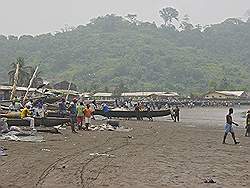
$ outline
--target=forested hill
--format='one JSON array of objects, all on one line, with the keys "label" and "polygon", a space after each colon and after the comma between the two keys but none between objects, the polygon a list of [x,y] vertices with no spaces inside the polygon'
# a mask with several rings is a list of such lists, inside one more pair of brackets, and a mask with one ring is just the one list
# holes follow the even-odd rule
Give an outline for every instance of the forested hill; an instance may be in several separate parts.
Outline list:
[{"label": "forested hill", "polygon": [[8,78],[8,72],[11,63],[15,62],[17,57],[24,57],[26,63],[32,65],[39,64],[42,71],[42,76],[51,81],[59,81],[63,80],[74,81],[82,91],[91,90],[101,91],[108,90],[112,91],[118,85],[133,91],[146,90],[177,91],[182,93],[199,92],[203,92],[212,89],[245,89],[250,90],[250,23],[241,21],[234,19],[229,19],[222,23],[208,27],[203,30],[198,26],[178,31],[175,28],[168,26],[157,27],[154,23],[135,22],[131,22],[121,17],[110,15],[92,20],[87,26],[80,26],[69,31],[60,32],[54,35],[50,34],[45,34],[33,37],[31,36],[22,36],[19,38],[12,36],[6,37],[0,35],[0,76],[1,82],[7,82]]}]

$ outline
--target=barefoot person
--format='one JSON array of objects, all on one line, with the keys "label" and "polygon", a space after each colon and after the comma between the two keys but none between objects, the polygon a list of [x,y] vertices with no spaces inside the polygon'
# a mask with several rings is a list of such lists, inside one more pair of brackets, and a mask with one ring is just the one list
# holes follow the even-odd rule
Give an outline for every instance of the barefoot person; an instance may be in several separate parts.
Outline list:
[{"label": "barefoot person", "polygon": [[90,104],[87,104],[87,108],[84,110],[85,122],[86,130],[90,130],[88,129],[91,123],[91,119],[93,112],[94,111],[90,108]]},{"label": "barefoot person", "polygon": [[82,126],[84,114],[84,107],[83,102],[79,102],[81,103],[77,106],[77,121],[78,129],[81,130],[82,130]]},{"label": "barefoot person", "polygon": [[230,133],[231,133],[235,144],[237,144],[241,143],[236,141],[235,134],[233,128],[233,124],[237,126],[240,126],[237,123],[233,122],[232,116],[233,112],[233,108],[231,108],[229,109],[229,113],[230,114],[226,115],[226,121],[224,129],[225,131],[223,140],[223,144],[225,144],[226,138],[229,132]]},{"label": "barefoot person", "polygon": [[75,97],[72,102],[70,104],[69,108],[68,108],[70,120],[70,122],[72,133],[77,133],[75,129],[76,120],[77,114],[76,106],[77,100]]},{"label": "barefoot person", "polygon": [[250,110],[248,110],[246,117],[246,125],[245,129],[246,127],[246,131],[245,135],[246,137],[250,136]]}]

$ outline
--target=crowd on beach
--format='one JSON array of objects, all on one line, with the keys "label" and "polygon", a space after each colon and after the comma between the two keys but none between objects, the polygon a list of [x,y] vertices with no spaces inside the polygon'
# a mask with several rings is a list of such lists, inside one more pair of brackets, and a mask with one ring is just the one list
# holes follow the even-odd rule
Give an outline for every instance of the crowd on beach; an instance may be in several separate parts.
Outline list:
[{"label": "crowd on beach", "polygon": [[[101,109],[104,113],[104,115],[107,119],[111,119],[110,112],[111,108],[105,103],[98,105],[95,100],[87,102],[80,98],[73,98],[71,102],[66,101],[63,97],[58,104],[58,115],[62,118],[69,117],[71,129],[73,133],[78,132],[75,130],[89,130],[89,126],[91,125],[91,119],[95,119],[94,112]],[[140,111],[146,111],[148,120],[153,122],[153,118],[151,114],[151,111],[163,109],[170,109],[171,117],[174,122],[180,122],[180,108],[177,104],[181,104],[180,107],[186,106],[190,108],[194,107],[196,103],[197,104],[202,104],[205,102],[199,101],[178,101],[174,100],[162,101],[139,101],[135,101],[131,99],[127,100],[118,100],[117,98],[112,106],[113,109],[126,110],[134,111],[136,114],[137,120],[143,120]],[[36,131],[34,122],[34,118],[38,117],[42,118],[46,116],[47,112],[46,105],[42,99],[38,100],[34,103],[32,99],[25,103],[16,97],[12,101],[11,105],[9,107],[9,112],[18,112],[21,119],[26,120],[30,122],[30,127],[34,132]],[[232,116],[233,110],[231,106],[236,105],[231,104],[226,101],[220,101],[216,103],[215,101],[206,101],[206,106],[218,106],[223,105],[231,107],[229,110],[229,114],[226,116],[225,135],[223,143],[225,142],[225,139],[228,133],[232,133],[233,138],[236,144],[234,132],[232,126],[233,124],[238,125],[232,121]],[[250,111],[248,111],[246,118],[246,132],[245,136],[250,136]],[[240,103],[236,104],[240,106]]]}]

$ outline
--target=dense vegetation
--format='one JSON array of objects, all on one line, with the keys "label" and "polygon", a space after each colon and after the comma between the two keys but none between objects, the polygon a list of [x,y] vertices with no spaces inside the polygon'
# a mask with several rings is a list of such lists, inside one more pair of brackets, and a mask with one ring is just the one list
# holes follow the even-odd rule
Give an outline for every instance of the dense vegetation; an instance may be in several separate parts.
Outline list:
[{"label": "dense vegetation", "polygon": [[[225,22],[202,29],[200,25],[194,26],[185,17],[181,25],[181,29],[176,29],[171,20],[164,20],[162,27],[157,27],[154,23],[140,22],[136,20],[136,15],[130,15],[126,18],[110,15],[91,20],[89,24],[54,34],[45,34],[37,36],[22,36],[18,38],[14,36],[0,36],[0,82],[4,83],[8,83],[8,71],[11,70],[10,64],[15,62],[17,57],[24,57],[27,64],[32,65],[39,64],[43,77],[50,81],[59,81],[63,80],[74,81],[82,91],[114,91],[117,87],[134,91],[145,90],[177,91],[183,93],[189,94],[191,92],[203,92],[213,89],[243,89],[250,90],[250,79],[249,75],[250,65],[250,23],[235,19],[227,19]],[[160,16],[164,19],[164,12],[162,11]]]}]

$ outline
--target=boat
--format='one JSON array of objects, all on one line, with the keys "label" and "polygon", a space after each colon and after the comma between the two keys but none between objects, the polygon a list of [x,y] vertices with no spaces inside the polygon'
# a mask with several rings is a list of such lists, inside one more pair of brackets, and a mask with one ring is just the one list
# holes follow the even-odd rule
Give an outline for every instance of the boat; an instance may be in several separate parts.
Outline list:
[{"label": "boat", "polygon": [[[46,127],[51,127],[59,125],[70,122],[69,118],[64,118],[50,117],[46,117],[44,118],[34,118],[35,120],[35,126],[40,126],[42,125]],[[25,120],[17,118],[8,118],[6,121],[9,126],[29,126],[30,124],[31,123],[27,120]]]},{"label": "boat", "polygon": [[[138,114],[137,113],[136,111],[130,111],[116,110],[112,110],[109,112],[109,116],[111,117],[124,118],[136,118]],[[166,109],[164,110],[156,110],[148,112],[149,111],[140,111],[140,117],[149,117],[149,114],[152,117],[162,117],[170,115],[171,113],[170,109]],[[96,110],[94,113],[94,115],[98,115],[105,116],[105,113],[101,110]]]}]

